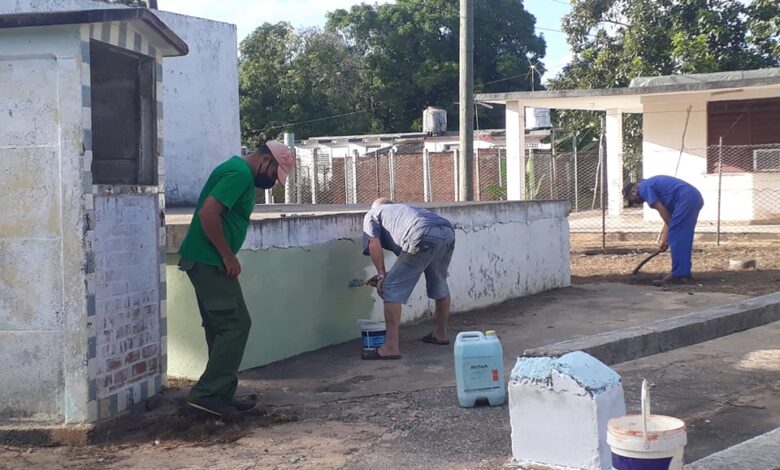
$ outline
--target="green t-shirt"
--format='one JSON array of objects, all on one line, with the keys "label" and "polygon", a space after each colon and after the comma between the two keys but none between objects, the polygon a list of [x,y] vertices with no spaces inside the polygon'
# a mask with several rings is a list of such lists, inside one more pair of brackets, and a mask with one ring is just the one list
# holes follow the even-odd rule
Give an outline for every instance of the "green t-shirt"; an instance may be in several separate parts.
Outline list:
[{"label": "green t-shirt", "polygon": [[238,156],[234,156],[220,165],[212,172],[202,191],[189,228],[180,248],[179,253],[181,257],[208,265],[221,266],[223,262],[217,250],[206,235],[200,220],[199,214],[201,206],[209,196],[216,198],[225,208],[221,216],[221,220],[225,236],[229,246],[234,254],[238,252],[244,241],[248,230],[250,218],[255,202],[255,192],[254,179],[251,168],[246,160]]}]

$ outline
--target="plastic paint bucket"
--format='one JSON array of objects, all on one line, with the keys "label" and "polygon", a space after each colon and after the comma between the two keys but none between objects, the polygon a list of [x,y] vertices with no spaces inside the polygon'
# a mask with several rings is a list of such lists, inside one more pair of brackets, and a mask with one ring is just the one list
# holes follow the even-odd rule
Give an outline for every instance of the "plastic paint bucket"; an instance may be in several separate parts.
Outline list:
[{"label": "plastic paint bucket", "polygon": [[356,321],[361,331],[362,347],[364,351],[368,351],[376,349],[384,344],[386,335],[386,327],[384,322],[379,322],[371,320],[360,319]]},{"label": "plastic paint bucket", "polygon": [[607,442],[610,446],[612,454],[612,468],[616,470],[682,470],[684,463],[684,447],[687,442],[687,437],[685,423],[677,418],[666,416],[650,414],[649,395],[646,380],[642,386],[642,415],[630,415],[611,419],[608,424]]}]

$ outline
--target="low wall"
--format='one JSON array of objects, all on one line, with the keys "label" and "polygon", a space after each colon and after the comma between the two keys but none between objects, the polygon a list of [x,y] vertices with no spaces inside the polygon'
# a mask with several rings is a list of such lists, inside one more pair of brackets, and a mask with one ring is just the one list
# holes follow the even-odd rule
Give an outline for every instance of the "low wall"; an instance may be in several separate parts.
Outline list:
[{"label": "low wall", "polygon": [[[348,288],[353,278],[366,278],[376,273],[369,258],[361,254],[361,230],[364,211],[351,207],[352,212],[335,211],[310,215],[257,214],[239,257],[242,266],[241,285],[254,322],[241,369],[264,365],[284,358],[356,338],[359,334],[355,323],[358,318],[382,319],[382,304],[372,288]],[[453,312],[466,311],[570,284],[568,202],[555,201],[435,205],[429,206],[455,224],[457,241],[450,272]],[[168,375],[196,379],[202,372],[208,354],[192,287],[186,275],[176,268],[178,247],[187,229],[187,217],[168,217],[168,248]],[[433,302],[426,298],[424,282],[420,281],[403,312],[403,322],[410,322],[421,318],[433,310]],[[390,265],[395,257],[391,254],[386,261]],[[276,211],[285,210],[285,206],[276,206]]]}]

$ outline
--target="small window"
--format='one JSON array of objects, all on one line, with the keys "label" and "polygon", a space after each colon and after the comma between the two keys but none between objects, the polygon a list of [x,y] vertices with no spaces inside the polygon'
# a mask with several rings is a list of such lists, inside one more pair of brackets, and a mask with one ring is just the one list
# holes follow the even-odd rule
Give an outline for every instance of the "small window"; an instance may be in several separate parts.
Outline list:
[{"label": "small window", "polygon": [[157,133],[155,59],[97,41],[91,41],[91,96],[93,155],[92,170],[94,184],[113,185],[157,185]]},{"label": "small window", "polygon": [[780,171],[780,148],[775,149],[757,149],[753,150],[753,172],[776,172]]}]

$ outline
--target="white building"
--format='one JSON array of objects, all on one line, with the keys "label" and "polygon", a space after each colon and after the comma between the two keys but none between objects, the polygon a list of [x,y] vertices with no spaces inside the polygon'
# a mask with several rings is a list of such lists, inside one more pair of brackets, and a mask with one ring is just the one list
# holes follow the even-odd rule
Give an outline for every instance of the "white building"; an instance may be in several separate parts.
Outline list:
[{"label": "white building", "polygon": [[164,195],[162,189],[165,163],[161,147],[163,104],[163,58],[188,54],[187,44],[147,9],[102,9],[91,10],[0,15],[0,203],[5,208],[0,226],[0,252],[3,260],[0,283],[0,418],[4,423],[48,425],[92,423],[115,415],[160,390],[165,376],[166,351]]},{"label": "white building", "polygon": [[[637,78],[626,88],[588,89],[482,94],[475,96],[478,101],[506,104],[507,125],[508,193],[510,199],[523,199],[525,147],[525,107],[543,107],[606,112],[608,206],[610,215],[619,215],[623,207],[623,135],[622,120],[625,113],[643,114],[643,178],[664,174],[680,177],[700,189],[706,202],[699,220],[716,220],[718,204],[718,186],[722,184],[721,219],[736,221],[770,220],[780,217],[780,87],[780,68],[760,70]],[[645,209],[646,218],[656,217],[655,212]]]}]

